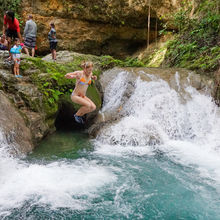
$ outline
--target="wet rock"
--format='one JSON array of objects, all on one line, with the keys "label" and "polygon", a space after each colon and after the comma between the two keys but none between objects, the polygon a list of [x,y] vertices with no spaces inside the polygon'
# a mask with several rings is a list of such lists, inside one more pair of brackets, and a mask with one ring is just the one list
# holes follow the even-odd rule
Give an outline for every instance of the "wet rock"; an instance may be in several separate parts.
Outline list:
[{"label": "wet rock", "polygon": [[32,151],[33,148],[32,137],[31,133],[29,129],[26,125],[24,120],[18,112],[17,110],[4,93],[3,91],[0,91],[0,127],[2,130],[6,138],[7,142],[11,145],[15,146],[14,150],[13,148],[11,149],[12,153],[16,153],[20,152],[25,153]]}]

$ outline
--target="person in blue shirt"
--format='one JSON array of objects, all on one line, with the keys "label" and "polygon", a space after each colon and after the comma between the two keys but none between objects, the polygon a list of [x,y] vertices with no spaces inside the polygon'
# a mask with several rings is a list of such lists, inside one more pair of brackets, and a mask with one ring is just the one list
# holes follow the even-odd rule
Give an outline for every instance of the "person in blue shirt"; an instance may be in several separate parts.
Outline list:
[{"label": "person in blue shirt", "polygon": [[12,53],[12,58],[14,62],[14,73],[15,77],[21,78],[22,77],[19,72],[20,72],[19,70],[21,58],[21,52],[23,45],[24,44],[21,44],[19,39],[17,37],[15,40],[15,44],[10,50],[11,55]]}]

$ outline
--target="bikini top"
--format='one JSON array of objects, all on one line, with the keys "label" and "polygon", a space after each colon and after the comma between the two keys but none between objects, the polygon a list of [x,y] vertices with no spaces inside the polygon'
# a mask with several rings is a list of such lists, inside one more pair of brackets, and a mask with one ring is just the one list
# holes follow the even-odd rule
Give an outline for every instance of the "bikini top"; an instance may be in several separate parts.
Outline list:
[{"label": "bikini top", "polygon": [[81,79],[80,77],[79,84],[82,85],[90,85],[91,83],[91,78],[87,83],[84,77],[82,77]]}]

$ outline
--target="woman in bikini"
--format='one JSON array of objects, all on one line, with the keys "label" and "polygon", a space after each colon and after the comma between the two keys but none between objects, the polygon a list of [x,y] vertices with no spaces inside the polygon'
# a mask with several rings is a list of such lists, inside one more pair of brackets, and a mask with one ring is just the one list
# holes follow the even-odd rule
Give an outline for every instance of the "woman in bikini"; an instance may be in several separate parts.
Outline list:
[{"label": "woman in bikini", "polygon": [[82,117],[83,116],[87,113],[94,111],[96,109],[96,105],[86,96],[86,92],[88,87],[91,83],[91,80],[97,80],[97,78],[94,74],[94,77],[92,71],[93,67],[93,63],[91,62],[86,62],[82,64],[82,66],[83,70],[79,71],[76,71],[71,73],[67,73],[64,77],[68,79],[72,79],[76,78],[76,82],[74,91],[72,92],[71,99],[73,102],[81,105],[80,109],[78,110],[74,116],[76,122],[82,124],[84,124],[84,121]]}]

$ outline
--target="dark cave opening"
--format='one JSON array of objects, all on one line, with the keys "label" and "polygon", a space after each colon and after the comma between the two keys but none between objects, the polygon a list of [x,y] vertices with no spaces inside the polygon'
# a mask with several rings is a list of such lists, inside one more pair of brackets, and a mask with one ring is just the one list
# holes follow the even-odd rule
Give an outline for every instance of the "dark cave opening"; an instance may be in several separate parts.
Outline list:
[{"label": "dark cave opening", "polygon": [[101,49],[101,54],[107,54],[112,56],[118,59],[124,59],[129,56],[130,56],[140,49],[146,45],[146,42],[144,41],[128,40],[124,40],[113,38],[111,38],[104,42]]},{"label": "dark cave opening", "polygon": [[58,110],[57,116],[55,122],[55,126],[57,130],[75,130],[84,129],[84,127],[75,122],[74,117],[75,112],[76,112],[74,108],[70,103],[66,102],[62,102],[59,107],[59,112]]}]

